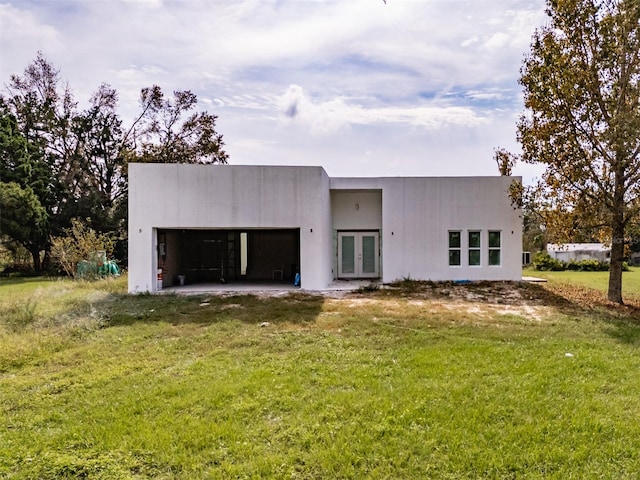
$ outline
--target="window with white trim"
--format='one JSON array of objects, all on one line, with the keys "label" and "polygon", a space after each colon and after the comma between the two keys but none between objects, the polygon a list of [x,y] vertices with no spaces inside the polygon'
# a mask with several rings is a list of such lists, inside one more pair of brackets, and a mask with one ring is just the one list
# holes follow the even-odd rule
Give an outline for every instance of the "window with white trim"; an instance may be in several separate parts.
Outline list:
[{"label": "window with white trim", "polygon": [[501,231],[488,231],[488,264],[491,266],[501,266]]},{"label": "window with white trim", "polygon": [[461,266],[461,231],[448,231],[448,244],[449,262],[449,266]]},{"label": "window with white trim", "polygon": [[481,231],[468,231],[468,266],[481,266]]}]

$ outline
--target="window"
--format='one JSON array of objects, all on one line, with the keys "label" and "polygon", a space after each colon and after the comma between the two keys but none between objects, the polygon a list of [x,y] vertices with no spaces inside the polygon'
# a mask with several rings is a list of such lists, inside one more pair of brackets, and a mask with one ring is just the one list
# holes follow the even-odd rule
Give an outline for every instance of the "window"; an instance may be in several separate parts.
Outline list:
[{"label": "window", "polygon": [[488,262],[490,266],[501,266],[501,231],[488,231],[489,241],[489,260]]},{"label": "window", "polygon": [[481,265],[481,231],[468,231],[468,266],[477,266]]},{"label": "window", "polygon": [[448,242],[449,248],[449,266],[461,266],[461,231],[448,231],[449,238]]}]

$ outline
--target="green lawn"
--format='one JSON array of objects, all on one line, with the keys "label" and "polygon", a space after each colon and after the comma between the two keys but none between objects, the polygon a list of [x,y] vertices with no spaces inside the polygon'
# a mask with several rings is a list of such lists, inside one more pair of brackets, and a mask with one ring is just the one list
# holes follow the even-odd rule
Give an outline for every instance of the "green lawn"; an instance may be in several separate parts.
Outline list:
[{"label": "green lawn", "polygon": [[273,298],[225,297],[126,296],[124,279],[87,283],[63,281],[0,281],[0,478],[21,479],[87,478],[91,479],[364,478],[404,479],[445,478],[591,478],[634,479],[640,477],[640,381],[640,329],[634,309],[595,308],[558,295],[551,285],[515,285],[493,293],[492,287],[415,285],[403,290],[385,290],[335,299],[300,295]]},{"label": "green lawn", "polygon": [[[523,275],[544,278],[554,283],[563,283],[576,284],[606,292],[608,289],[609,272],[586,272],[572,271],[548,272],[538,271],[531,268],[523,270]],[[623,273],[623,298],[632,298],[640,301],[640,268],[636,267],[630,267],[630,271]]]}]

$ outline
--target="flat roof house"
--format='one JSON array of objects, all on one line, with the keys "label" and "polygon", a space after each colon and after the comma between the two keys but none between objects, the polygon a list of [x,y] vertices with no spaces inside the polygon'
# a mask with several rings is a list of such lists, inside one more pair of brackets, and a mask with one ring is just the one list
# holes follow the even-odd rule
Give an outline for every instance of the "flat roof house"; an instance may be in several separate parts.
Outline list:
[{"label": "flat roof house", "polygon": [[521,240],[522,222],[519,210],[512,205],[508,192],[511,182],[520,181],[520,177],[422,177],[330,178],[322,167],[296,166],[249,166],[133,163],[129,165],[129,292],[150,292],[179,283],[293,281],[299,272],[303,290],[323,290],[335,279],[377,279],[386,283],[405,278],[421,280],[521,280]]}]

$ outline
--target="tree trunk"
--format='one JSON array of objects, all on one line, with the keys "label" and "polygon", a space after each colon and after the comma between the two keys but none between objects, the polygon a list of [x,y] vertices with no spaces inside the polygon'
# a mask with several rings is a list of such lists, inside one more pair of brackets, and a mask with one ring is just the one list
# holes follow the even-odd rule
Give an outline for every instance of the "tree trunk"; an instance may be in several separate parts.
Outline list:
[{"label": "tree trunk", "polygon": [[51,248],[49,245],[45,250],[44,254],[44,258],[42,264],[42,269],[43,271],[47,271],[50,269],[51,265]]},{"label": "tree trunk", "polygon": [[34,272],[39,273],[43,270],[42,269],[40,254],[40,250],[36,247],[30,247],[28,250],[32,256]]},{"label": "tree trunk", "polygon": [[622,266],[624,254],[624,236],[625,230],[622,215],[614,215],[614,221],[612,227],[611,256],[610,263],[609,283],[608,288],[608,299],[613,302],[623,304],[622,293]]}]

